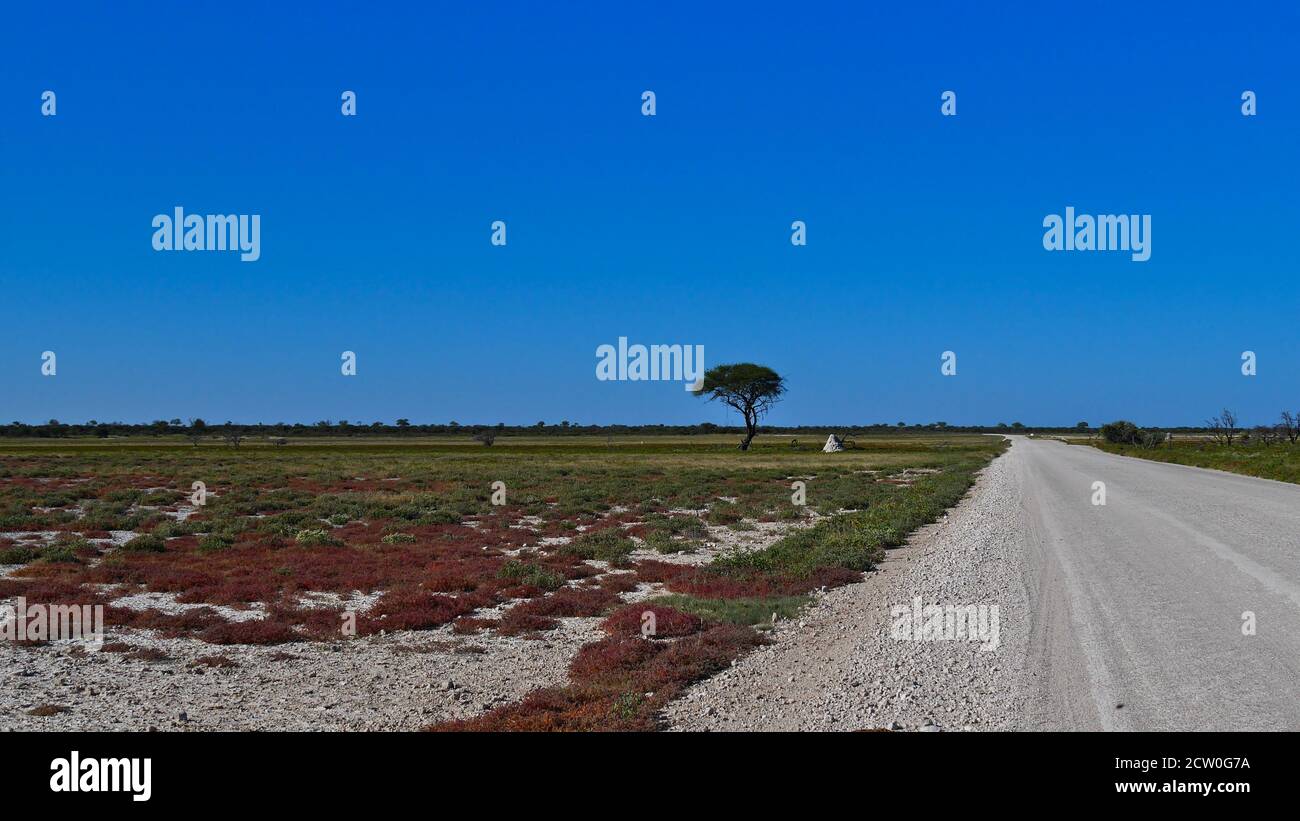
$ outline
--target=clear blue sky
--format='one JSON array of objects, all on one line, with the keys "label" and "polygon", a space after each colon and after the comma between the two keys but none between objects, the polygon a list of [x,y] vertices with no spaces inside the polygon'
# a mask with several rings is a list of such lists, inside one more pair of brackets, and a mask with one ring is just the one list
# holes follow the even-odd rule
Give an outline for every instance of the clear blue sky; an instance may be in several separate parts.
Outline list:
[{"label": "clear blue sky", "polygon": [[[737,422],[671,383],[596,381],[596,347],[626,335],[632,342],[704,344],[707,364],[757,360],[788,376],[790,395],[768,419],[777,424],[908,422],[1067,424],[1128,416],[1141,424],[1195,424],[1227,404],[1247,423],[1273,421],[1281,407],[1300,407],[1300,261],[1295,238],[1300,157],[1300,18],[1294,4],[1198,4],[1144,9],[1137,4],[841,4],[445,4],[401,12],[357,5],[222,4],[195,12],[170,4],[6,7],[0,28],[0,419],[35,422],[203,417],[211,421],[614,422]],[[1135,264],[1126,254],[1050,253],[1042,249],[1043,217],[1071,205],[1084,212],[1152,214],[1152,260]],[[180,205],[193,212],[261,214],[261,260],[242,264],[234,254],[153,252],[151,218]],[[339,375],[341,351],[358,353],[358,377]],[[1242,90],[1258,93],[1258,117],[1240,116]],[[1258,377],[1240,375],[1241,351],[1258,353]],[[808,246],[789,244],[792,220],[807,221]],[[942,91],[958,92],[958,116],[940,116]],[[508,246],[491,246],[489,224],[507,221]],[[356,91],[359,116],[341,117],[339,96]],[[940,376],[942,351],[958,353],[958,376]],[[58,353],[58,376],[40,376],[43,350]],[[57,92],[57,117],[39,115],[43,90]],[[644,89],[657,92],[657,117],[640,116]]]}]

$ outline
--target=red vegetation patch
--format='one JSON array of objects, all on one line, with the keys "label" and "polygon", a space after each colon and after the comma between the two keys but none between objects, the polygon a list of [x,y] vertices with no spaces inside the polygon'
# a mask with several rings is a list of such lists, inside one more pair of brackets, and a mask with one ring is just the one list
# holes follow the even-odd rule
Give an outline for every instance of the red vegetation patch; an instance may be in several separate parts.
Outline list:
[{"label": "red vegetation patch", "polygon": [[[37,576],[36,580],[24,583],[15,579],[0,579],[0,597],[21,596],[26,598],[28,605],[37,604],[94,604],[99,602],[100,598],[94,591],[85,589],[67,573],[57,573],[51,576]],[[46,569],[53,568],[58,569],[57,565],[41,565]],[[64,568],[75,568],[75,566],[63,565]]]},{"label": "red vegetation patch", "polygon": [[648,730],[657,729],[655,714],[690,683],[725,669],[732,660],[765,641],[750,628],[731,625],[712,625],[702,632],[671,641],[652,641],[637,637],[614,636],[584,647],[570,667],[571,686],[533,691],[519,703],[498,708],[474,719],[443,723],[428,729],[443,731],[537,731]]},{"label": "red vegetation patch", "polygon": [[453,632],[460,634],[470,634],[475,633],[481,630],[494,628],[499,625],[499,619],[494,619],[480,618],[469,616],[461,616],[454,620],[452,627]]},{"label": "red vegetation patch", "polygon": [[276,622],[258,619],[238,622],[221,621],[206,628],[199,634],[199,638],[213,644],[247,644],[266,645],[281,644],[300,640],[299,636],[289,626]]},{"label": "red vegetation patch", "polygon": [[588,683],[597,682],[606,687],[622,692],[632,685],[634,675],[647,666],[663,648],[659,643],[644,639],[640,636],[616,635],[610,638],[588,644],[579,651],[570,666],[570,676],[573,681]]},{"label": "red vegetation patch", "polygon": [[565,587],[546,597],[529,600],[516,605],[506,612],[501,621],[497,631],[505,635],[517,635],[529,632],[550,630],[557,626],[556,619],[562,617],[590,617],[599,616],[620,600],[616,593],[599,587]]},{"label": "red vegetation patch", "polygon": [[213,625],[224,621],[215,611],[208,607],[195,608],[179,613],[168,613],[155,609],[138,610],[110,605],[105,607],[104,614],[105,623],[111,625],[156,630],[166,637],[175,637],[203,630]]},{"label": "red vegetation patch", "polygon": [[411,588],[400,588],[387,591],[365,615],[358,619],[357,630],[360,635],[374,634],[382,630],[426,630],[441,626],[490,602],[474,595],[449,596]]},{"label": "red vegetation patch", "polygon": [[341,637],[343,628],[346,624],[344,611],[337,609],[314,607],[300,607],[276,604],[268,608],[266,620],[281,623],[294,628],[301,638],[334,639]]},{"label": "red vegetation patch", "polygon": [[124,657],[148,662],[169,660],[170,656],[166,652],[154,647],[139,647],[131,650],[125,653]]},{"label": "red vegetation patch", "polygon": [[550,630],[559,626],[559,622],[552,618],[525,612],[516,607],[507,612],[498,622],[496,629],[498,633],[508,636],[526,635]]},{"label": "red vegetation patch", "polygon": [[832,588],[861,580],[861,573],[838,567],[823,567],[806,576],[779,575],[754,571],[737,571],[723,572],[708,568],[674,564],[655,560],[639,562],[635,569],[640,582],[662,583],[671,591],[706,598],[735,598],[789,596],[799,595],[821,588]]},{"label": "red vegetation patch", "polygon": [[636,589],[639,585],[639,581],[636,573],[612,573],[599,578],[599,586],[607,590],[618,593],[625,593]]},{"label": "red vegetation patch", "polygon": [[71,708],[65,705],[43,704],[26,711],[28,715],[39,717],[48,717],[63,713],[70,712]]},{"label": "red vegetation patch", "polygon": [[654,631],[651,638],[669,638],[685,636],[698,632],[703,628],[703,621],[697,616],[666,606],[649,602],[628,605],[618,610],[605,620],[602,626],[605,631],[612,636],[643,636],[643,625],[647,624],[646,613],[653,613],[654,617],[653,621]]}]

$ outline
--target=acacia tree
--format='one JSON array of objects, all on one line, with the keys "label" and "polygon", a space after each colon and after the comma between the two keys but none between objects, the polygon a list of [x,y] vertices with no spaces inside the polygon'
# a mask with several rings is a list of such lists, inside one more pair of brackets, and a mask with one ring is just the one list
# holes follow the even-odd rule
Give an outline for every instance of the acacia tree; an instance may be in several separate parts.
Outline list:
[{"label": "acacia tree", "polygon": [[783,378],[770,368],[752,363],[718,365],[707,371],[700,385],[692,391],[696,396],[707,396],[710,401],[717,400],[741,413],[745,422],[746,436],[739,446],[740,450],[747,451],[757,432],[757,421],[769,411],[786,391]]}]

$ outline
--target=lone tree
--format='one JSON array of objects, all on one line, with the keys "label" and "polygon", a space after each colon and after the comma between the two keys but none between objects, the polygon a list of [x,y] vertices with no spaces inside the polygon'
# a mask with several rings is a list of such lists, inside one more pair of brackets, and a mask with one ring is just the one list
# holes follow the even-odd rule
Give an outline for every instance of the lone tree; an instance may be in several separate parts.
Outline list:
[{"label": "lone tree", "polygon": [[1300,413],[1294,413],[1290,411],[1283,411],[1281,414],[1282,423],[1281,427],[1283,433],[1291,444],[1295,445],[1300,436]]},{"label": "lone tree", "polygon": [[1217,444],[1231,446],[1237,434],[1237,418],[1233,412],[1225,408],[1220,414],[1207,420],[1206,427]]},{"label": "lone tree", "polygon": [[707,396],[710,401],[719,400],[742,414],[746,428],[746,436],[739,446],[740,450],[747,451],[757,432],[757,421],[768,412],[786,391],[783,378],[770,368],[750,363],[718,365],[707,371],[700,385],[692,391],[697,396]]}]

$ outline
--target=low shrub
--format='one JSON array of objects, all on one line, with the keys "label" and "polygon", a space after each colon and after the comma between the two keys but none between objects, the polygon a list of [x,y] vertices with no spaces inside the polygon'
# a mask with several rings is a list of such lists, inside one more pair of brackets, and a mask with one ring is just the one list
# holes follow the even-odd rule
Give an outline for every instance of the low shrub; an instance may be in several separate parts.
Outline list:
[{"label": "low shrub", "polygon": [[554,571],[537,564],[522,562],[515,558],[506,562],[498,572],[498,578],[537,588],[546,591],[558,589],[565,583],[565,577]]},{"label": "low shrub", "polygon": [[625,559],[636,547],[636,543],[619,528],[615,527],[585,533],[559,548],[561,553],[578,557],[587,560],[597,560],[616,563]]},{"label": "low shrub", "polygon": [[37,551],[23,545],[16,545],[0,550],[0,565],[10,565],[25,564],[36,559],[38,555]]},{"label": "low shrub", "polygon": [[233,545],[234,541],[232,537],[222,534],[213,533],[201,538],[197,549],[202,553],[212,553],[225,550]]},{"label": "low shrub", "polygon": [[718,525],[732,525],[738,523],[744,518],[740,508],[736,504],[725,501],[718,501],[708,511],[706,518],[709,524]]},{"label": "low shrub", "polygon": [[165,539],[159,536],[151,534],[144,534],[133,538],[121,546],[120,550],[131,553],[165,553]]},{"label": "low shrub", "polygon": [[[648,602],[628,605],[614,612],[603,622],[602,627],[608,635],[641,636],[660,639],[685,636],[699,631],[703,626],[703,621],[697,616],[657,602]],[[653,619],[648,618],[648,614],[653,614]],[[654,630],[647,633],[652,625]]]},{"label": "low shrub", "polygon": [[1120,420],[1114,422],[1103,424],[1099,432],[1104,441],[1111,444],[1132,445],[1145,449],[1152,449],[1164,443],[1168,435],[1159,431],[1141,429],[1133,423],[1125,420]]},{"label": "low shrub", "polygon": [[337,546],[342,543],[333,537],[329,532],[322,529],[304,529],[298,531],[294,538],[296,543],[301,546]]},{"label": "low shrub", "polygon": [[55,543],[39,551],[39,561],[46,563],[79,563],[80,561],[75,547],[68,543]]},{"label": "low shrub", "polygon": [[213,644],[226,645],[237,644],[260,645],[271,645],[292,642],[300,639],[289,625],[262,619],[252,619],[238,622],[230,621],[223,621],[210,625],[199,633],[199,639]]}]

